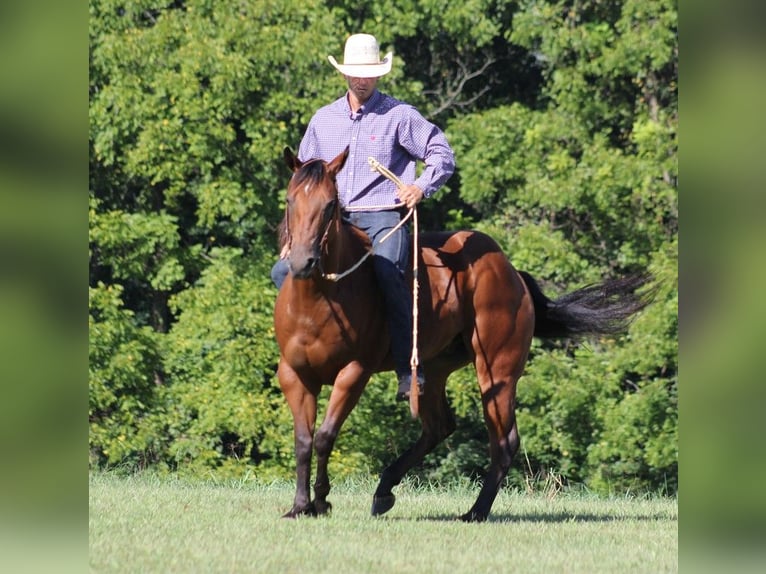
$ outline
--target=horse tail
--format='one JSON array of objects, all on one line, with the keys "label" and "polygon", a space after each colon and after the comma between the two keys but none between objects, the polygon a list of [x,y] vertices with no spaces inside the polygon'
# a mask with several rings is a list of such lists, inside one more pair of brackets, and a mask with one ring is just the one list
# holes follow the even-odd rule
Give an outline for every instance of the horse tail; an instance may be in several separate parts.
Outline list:
[{"label": "horse tail", "polygon": [[620,278],[607,280],[601,283],[585,286],[554,300],[549,299],[542,291],[536,280],[528,272],[518,271],[532,297],[536,316],[535,323],[534,336],[542,338],[562,338],[598,334],[617,334],[625,332],[634,315],[653,301],[656,289],[652,288],[638,292],[650,283],[652,276],[647,273],[639,273]]}]

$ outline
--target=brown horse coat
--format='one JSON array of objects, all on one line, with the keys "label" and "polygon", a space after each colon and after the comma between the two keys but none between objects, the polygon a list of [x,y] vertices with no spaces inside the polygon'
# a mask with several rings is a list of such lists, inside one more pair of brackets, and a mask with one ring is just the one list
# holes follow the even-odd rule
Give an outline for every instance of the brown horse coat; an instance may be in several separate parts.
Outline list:
[{"label": "brown horse coat", "polygon": [[[523,372],[533,336],[562,336],[592,332],[620,332],[628,318],[648,302],[634,292],[648,280],[644,275],[580,289],[553,302],[546,298],[530,275],[515,270],[493,238],[474,230],[423,234],[419,236],[419,356],[427,382],[418,408],[423,431],[416,443],[383,471],[373,499],[372,512],[375,516],[390,510],[395,500],[392,490],[409,470],[454,430],[455,424],[447,402],[445,387],[448,374],[467,363],[474,363],[489,437],[490,464],[477,500],[462,518],[468,521],[485,521],[520,443],[515,414],[517,383]],[[373,373],[392,369],[382,296],[378,290],[370,260],[336,283],[326,276],[352,268],[370,249],[369,239],[360,230],[342,223],[334,177],[345,162],[347,150],[328,164],[317,159],[302,163],[286,148],[285,160],[294,173],[288,186],[285,235],[290,271],[275,303],[275,328],[280,351],[278,378],[294,420],[297,485],[292,508],[285,516],[324,514],[331,508],[327,498],[330,488],[327,465],[337,435]],[[323,421],[316,430],[317,398],[322,385],[334,385]],[[315,450],[317,468],[313,502],[310,496],[311,460]]]}]

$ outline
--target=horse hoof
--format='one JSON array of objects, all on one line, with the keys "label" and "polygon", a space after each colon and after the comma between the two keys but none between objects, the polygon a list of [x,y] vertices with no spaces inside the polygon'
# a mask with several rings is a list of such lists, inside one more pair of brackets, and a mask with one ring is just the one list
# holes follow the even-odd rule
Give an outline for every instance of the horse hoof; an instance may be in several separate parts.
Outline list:
[{"label": "horse hoof", "polygon": [[315,517],[317,514],[313,504],[308,507],[304,508],[298,508],[294,507],[288,512],[282,516],[282,518],[293,519],[300,517],[307,516]]},{"label": "horse hoof", "polygon": [[319,516],[327,515],[331,514],[332,508],[332,504],[328,501],[315,501],[314,506],[316,510],[316,515]]},{"label": "horse hoof", "polygon": [[486,521],[487,517],[486,515],[479,513],[475,511],[469,511],[469,512],[461,516],[460,520],[467,523],[473,523],[482,522]]},{"label": "horse hoof", "polygon": [[395,496],[392,494],[382,496],[374,496],[372,506],[371,512],[372,516],[378,516],[383,514],[390,510],[394,506],[395,502]]}]

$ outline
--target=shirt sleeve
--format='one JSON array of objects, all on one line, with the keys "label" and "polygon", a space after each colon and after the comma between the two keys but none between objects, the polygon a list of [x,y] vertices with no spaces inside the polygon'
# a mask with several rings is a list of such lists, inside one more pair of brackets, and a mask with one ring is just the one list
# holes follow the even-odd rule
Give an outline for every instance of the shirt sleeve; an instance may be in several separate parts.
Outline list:
[{"label": "shirt sleeve", "polygon": [[424,163],[424,168],[421,174],[413,183],[422,189],[426,198],[431,197],[451,176],[455,169],[454,153],[448,142],[444,133],[439,127],[425,119],[415,108],[411,107],[406,121],[400,124],[399,142],[411,155]]},{"label": "shirt sleeve", "polygon": [[315,123],[314,117],[312,118],[309,123],[299,146],[298,155],[299,160],[303,162],[314,158],[319,157],[318,150],[318,141],[316,136]]}]

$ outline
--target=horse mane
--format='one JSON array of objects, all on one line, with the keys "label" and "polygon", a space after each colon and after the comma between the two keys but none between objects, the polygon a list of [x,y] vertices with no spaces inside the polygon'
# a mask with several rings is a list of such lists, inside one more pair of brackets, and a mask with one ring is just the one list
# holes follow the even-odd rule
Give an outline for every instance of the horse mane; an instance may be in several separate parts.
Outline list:
[{"label": "horse mane", "polygon": [[309,160],[296,171],[293,176],[296,185],[308,181],[312,183],[320,183],[323,178],[325,177],[326,171],[324,162],[320,160]]},{"label": "horse mane", "polygon": [[277,227],[276,232],[277,232],[278,248],[279,252],[281,252],[288,240],[286,215],[286,209],[285,214],[280,222]]}]

